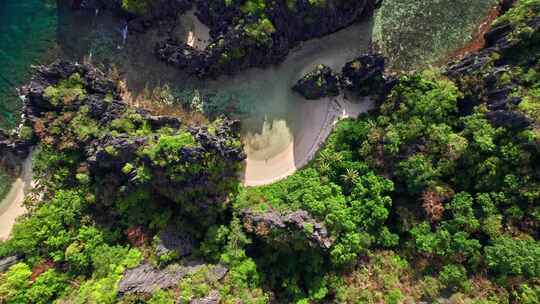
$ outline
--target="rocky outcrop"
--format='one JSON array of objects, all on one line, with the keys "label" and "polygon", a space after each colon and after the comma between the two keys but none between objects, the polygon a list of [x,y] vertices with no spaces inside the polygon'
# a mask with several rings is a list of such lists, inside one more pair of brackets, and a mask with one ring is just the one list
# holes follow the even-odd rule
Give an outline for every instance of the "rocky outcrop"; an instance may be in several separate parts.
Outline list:
[{"label": "rocky outcrop", "polygon": [[193,0],[152,0],[149,9],[142,14],[136,15],[134,19],[129,20],[128,25],[130,29],[135,32],[140,32],[148,30],[150,28],[157,26],[165,26],[167,28],[173,28],[176,24],[178,16],[191,9]]},{"label": "rocky outcrop", "polygon": [[293,235],[298,234],[305,235],[311,246],[323,249],[328,249],[332,246],[333,241],[323,223],[318,222],[306,210],[298,210],[283,216],[274,211],[256,212],[249,209],[244,209],[241,213],[243,223],[246,230],[247,231],[270,241],[285,242],[291,241],[295,239]]},{"label": "rocky outcrop", "polygon": [[[458,102],[460,115],[467,115],[472,114],[474,107],[484,103],[488,110],[486,117],[494,127],[503,127],[509,130],[518,131],[531,127],[535,121],[518,110],[518,106],[522,101],[520,97],[516,97],[513,93],[522,85],[518,79],[503,80],[503,76],[508,74],[517,63],[528,65],[529,58],[521,58],[517,56],[522,45],[522,34],[516,32],[516,25],[509,23],[497,23],[484,35],[485,45],[482,50],[467,55],[459,61],[450,64],[446,71],[448,76],[455,81],[464,95]],[[540,18],[536,17],[524,22],[530,31],[527,35],[539,35],[540,29]],[[501,8],[503,12],[510,7],[513,1],[501,1]]]},{"label": "rocky outcrop", "polygon": [[196,272],[206,266],[210,267],[210,274],[217,280],[221,280],[226,274],[228,269],[221,265],[208,265],[201,263],[194,263],[190,265],[183,266],[179,265],[172,265],[165,269],[158,269],[148,263],[145,263],[135,268],[126,270],[119,284],[118,290],[120,295],[139,293],[144,293],[149,294],[158,289],[167,289],[176,286],[181,279],[188,275]]},{"label": "rocky outcrop", "polygon": [[178,230],[175,226],[168,226],[156,236],[157,241],[156,250],[157,256],[162,256],[170,254],[174,254],[179,257],[184,257],[190,255],[195,245],[195,241],[191,235]]},{"label": "rocky outcrop", "polygon": [[15,132],[9,133],[0,129],[0,165],[1,169],[10,174],[14,176],[19,175],[22,167],[21,166],[24,161],[28,156],[33,142],[29,139],[22,139],[20,135],[20,129],[18,134]]},{"label": "rocky outcrop", "polygon": [[385,69],[385,60],[383,56],[379,54],[366,54],[358,57],[351,61],[346,63],[342,70],[341,76],[343,88],[348,91],[359,96],[379,95],[384,92],[386,85],[386,80],[384,75]]},{"label": "rocky outcrop", "polygon": [[219,304],[221,299],[221,298],[220,294],[218,290],[211,290],[208,295],[203,298],[195,299],[190,301],[190,304]]},{"label": "rocky outcrop", "polygon": [[[19,90],[21,95],[25,96],[24,110],[24,124],[31,127],[37,141],[45,142],[59,151],[67,149],[79,151],[86,157],[84,163],[91,180],[101,185],[98,198],[104,205],[111,204],[119,193],[118,188],[133,189],[145,185],[152,186],[155,190],[173,201],[180,199],[188,200],[192,203],[198,201],[188,195],[197,196],[198,191],[205,191],[212,199],[208,202],[199,201],[200,206],[206,207],[223,202],[225,193],[221,193],[220,183],[231,183],[237,180],[236,171],[245,156],[239,140],[239,123],[224,118],[212,125],[211,129],[204,126],[187,126],[178,118],[166,116],[155,116],[144,110],[129,106],[121,100],[113,82],[98,70],[89,65],[64,62],[58,62],[49,66],[40,66],[36,68],[37,74],[30,83]],[[167,127],[171,135],[186,134],[185,138],[192,138],[193,144],[179,145],[175,151],[169,151],[167,147],[163,146],[164,151],[159,152],[161,148],[157,146],[162,136],[160,129]],[[216,164],[218,169],[205,167],[208,163]],[[177,192],[183,190],[185,195],[179,196]],[[192,167],[198,170],[188,170]],[[153,155],[150,151],[156,151]]]},{"label": "rocky outcrop", "polygon": [[288,1],[277,1],[267,5],[262,12],[267,17],[266,27],[271,23],[271,31],[264,34],[262,38],[250,33],[263,31],[257,16],[245,12],[237,5],[229,5],[222,1],[207,1],[197,0],[196,5],[199,19],[210,28],[211,42],[205,50],[199,51],[174,38],[158,43],[155,50],[158,58],[175,66],[202,77],[216,77],[223,74],[232,74],[251,67],[264,67],[282,62],[288,54],[289,50],[302,41],[323,36],[343,28],[357,21],[372,12],[379,1],[373,0],[347,1],[329,0],[319,3],[314,3],[308,0]]},{"label": "rocky outcrop", "polygon": [[148,7],[141,11],[135,11],[127,9],[123,4],[123,0],[61,0],[59,4],[68,6],[75,10],[89,10],[93,12],[106,9],[126,19],[127,24],[131,32],[143,32],[152,27],[159,26],[170,28],[174,27],[178,16],[192,7],[192,0],[156,0],[150,1]]},{"label": "rocky outcrop", "polygon": [[[485,44],[484,48],[478,52],[469,54],[457,62],[450,64],[446,71],[447,75],[453,78],[457,78],[464,75],[477,73],[485,67],[488,63],[492,63],[496,66],[501,66],[515,59],[512,52],[521,45],[521,40],[518,35],[513,35],[515,29],[513,24],[506,23],[497,24],[484,34]],[[532,19],[527,23],[531,33],[537,33],[540,29],[540,16]]]},{"label": "rocky outcrop", "polygon": [[293,90],[306,98],[311,100],[331,96],[336,96],[340,94],[339,77],[334,73],[330,67],[320,64],[312,71],[308,73],[293,86]]},{"label": "rocky outcrop", "polygon": [[8,256],[10,257],[5,257],[0,259],[0,273],[6,272],[10,267],[17,263],[19,259],[15,256]]}]

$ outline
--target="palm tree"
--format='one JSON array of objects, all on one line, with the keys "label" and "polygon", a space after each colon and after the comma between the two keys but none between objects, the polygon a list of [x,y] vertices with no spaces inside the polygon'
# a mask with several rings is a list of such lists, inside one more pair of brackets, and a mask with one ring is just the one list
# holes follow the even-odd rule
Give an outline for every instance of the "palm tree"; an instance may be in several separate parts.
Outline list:
[{"label": "palm tree", "polygon": [[330,171],[332,165],[343,160],[343,156],[338,152],[333,151],[329,149],[322,150],[317,161],[319,165],[319,169],[320,169],[322,173],[326,173]]},{"label": "palm tree", "polygon": [[329,172],[330,172],[331,168],[330,164],[327,162],[320,162],[319,165],[319,169],[321,173],[326,174]]},{"label": "palm tree", "polygon": [[341,178],[346,184],[353,185],[357,182],[358,182],[360,176],[357,170],[351,168],[347,168],[345,173],[341,175]]}]

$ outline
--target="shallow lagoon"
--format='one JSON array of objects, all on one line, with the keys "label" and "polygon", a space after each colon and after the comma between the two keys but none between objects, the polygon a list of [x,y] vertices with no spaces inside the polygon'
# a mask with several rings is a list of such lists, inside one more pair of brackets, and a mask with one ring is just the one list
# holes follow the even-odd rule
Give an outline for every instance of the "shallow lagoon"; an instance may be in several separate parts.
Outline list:
[{"label": "shallow lagoon", "polygon": [[[452,0],[419,1],[412,8],[409,0],[387,0],[371,20],[356,24],[334,34],[304,43],[291,52],[285,62],[278,66],[265,69],[250,69],[235,77],[222,77],[216,81],[202,81],[193,79],[155,59],[152,53],[155,41],[164,37],[157,29],[141,36],[129,35],[123,38],[124,21],[104,12],[84,11],[73,12],[69,8],[42,0],[26,0],[22,5],[20,0],[6,0],[7,4],[2,7],[0,22],[3,29],[0,33],[4,39],[0,51],[4,63],[1,67],[2,123],[13,126],[16,121],[18,102],[13,88],[23,82],[28,74],[30,64],[49,61],[55,57],[90,61],[105,69],[112,69],[122,80],[134,100],[146,97],[157,88],[168,87],[172,97],[167,101],[172,103],[205,95],[210,102],[203,106],[204,111],[211,114],[226,113],[240,119],[243,124],[243,137],[248,155],[251,159],[266,160],[278,154],[310,127],[305,108],[307,102],[289,89],[295,81],[317,64],[322,63],[338,69],[347,61],[368,50],[374,39],[395,66],[419,66],[412,64],[419,58],[428,63],[437,61],[445,50],[457,49],[467,41],[490,9],[494,0],[483,0],[474,5],[464,2],[461,6]],[[180,20],[175,32],[186,37],[188,30],[184,19]],[[454,35],[456,26],[460,27],[460,35]],[[443,9],[444,13],[433,15],[438,9]],[[428,24],[436,30],[425,30]],[[463,16],[460,22],[456,23],[457,16]],[[415,31],[421,35],[413,35]]]}]

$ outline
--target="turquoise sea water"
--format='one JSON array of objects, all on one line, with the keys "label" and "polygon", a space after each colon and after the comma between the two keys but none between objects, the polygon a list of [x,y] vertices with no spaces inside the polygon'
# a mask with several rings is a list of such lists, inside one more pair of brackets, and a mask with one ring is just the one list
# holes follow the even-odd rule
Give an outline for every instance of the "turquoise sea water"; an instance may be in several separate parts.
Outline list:
[{"label": "turquoise sea water", "polygon": [[45,58],[54,46],[57,24],[57,11],[55,2],[47,0],[3,0],[0,6],[0,127],[14,127],[19,116],[20,102],[15,91],[16,87],[22,84],[29,74],[29,65],[38,63]]}]

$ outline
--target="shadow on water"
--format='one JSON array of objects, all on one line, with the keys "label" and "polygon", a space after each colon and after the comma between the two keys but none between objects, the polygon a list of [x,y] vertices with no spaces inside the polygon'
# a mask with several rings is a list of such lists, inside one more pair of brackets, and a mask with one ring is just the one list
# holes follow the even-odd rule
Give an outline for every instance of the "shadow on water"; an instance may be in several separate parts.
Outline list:
[{"label": "shadow on water", "polygon": [[[292,92],[291,87],[301,76],[321,62],[339,71],[343,64],[368,50],[376,33],[373,18],[353,25],[325,37],[308,41],[291,51],[286,60],[280,65],[264,69],[249,69],[233,77],[223,77],[214,81],[203,81],[189,77],[184,73],[157,60],[153,54],[154,44],[172,34],[181,39],[187,39],[186,16],[181,17],[175,27],[157,28],[142,34],[131,33],[122,18],[105,11],[72,10],[65,0],[58,0],[58,5],[41,7],[52,1],[28,0],[23,5],[20,0],[7,0],[7,5],[0,6],[0,24],[9,31],[0,30],[0,41],[9,41],[0,47],[0,57],[5,64],[0,65],[0,93],[2,97],[25,79],[29,63],[36,63],[46,53],[71,60],[91,62],[104,70],[115,71],[133,98],[144,97],[158,88],[166,86],[179,98],[190,99],[198,95],[207,100],[202,109],[212,114],[222,113],[242,120],[243,138],[249,159],[265,162],[283,153],[292,153],[288,158],[294,161],[289,166],[295,167],[306,152],[305,142],[314,140],[314,134],[320,133],[329,110],[329,101],[307,101]],[[4,111],[3,121],[8,121],[17,108],[17,102],[0,103]],[[13,11],[20,11],[20,16],[12,17]],[[424,33],[423,38],[430,40],[429,33]],[[36,24],[44,25],[35,30]],[[24,75],[20,77],[11,77],[18,74]]]},{"label": "shadow on water", "polygon": [[187,76],[180,71],[168,66],[154,57],[153,50],[156,42],[165,38],[167,34],[164,29],[155,29],[143,34],[130,33],[126,25],[126,20],[107,11],[79,10],[74,10],[62,0],[58,6],[59,25],[56,32],[58,45],[61,51],[61,57],[73,60],[90,62],[106,71],[115,70],[123,81],[134,98],[165,84],[177,84],[178,88],[182,89],[190,83],[186,81]]},{"label": "shadow on water", "polygon": [[249,69],[236,76],[224,76],[217,80],[203,81],[194,79],[156,59],[153,53],[155,43],[173,33],[187,34],[181,18],[174,29],[155,29],[142,34],[130,33],[124,43],[121,31],[126,21],[107,12],[96,12],[86,10],[74,11],[67,5],[58,5],[58,16],[57,41],[62,57],[74,60],[88,60],[106,70],[114,67],[133,97],[142,96],[155,89],[166,85],[175,92],[188,93],[196,89],[208,102],[205,107],[207,111],[213,114],[223,113],[241,120],[243,127],[243,137],[249,157],[258,160],[268,159],[281,152],[294,141],[302,138],[301,130],[309,129],[315,115],[319,115],[323,120],[326,113],[320,112],[313,113],[309,108],[326,109],[320,101],[307,101],[292,92],[291,87],[302,75],[321,63],[328,65],[338,70],[347,61],[366,51],[371,41],[372,21],[359,23],[331,35],[306,42],[294,49],[282,64],[264,69]]}]

